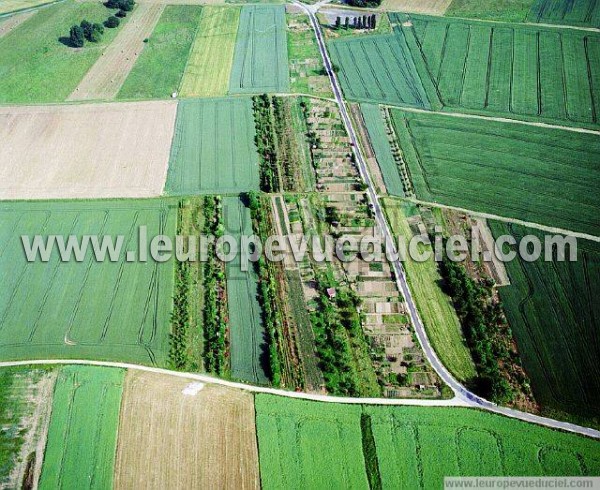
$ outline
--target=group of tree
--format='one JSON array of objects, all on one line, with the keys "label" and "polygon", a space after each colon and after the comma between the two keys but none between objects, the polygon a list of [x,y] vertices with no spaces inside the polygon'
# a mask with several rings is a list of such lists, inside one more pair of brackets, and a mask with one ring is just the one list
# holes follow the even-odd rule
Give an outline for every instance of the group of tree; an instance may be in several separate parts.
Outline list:
[{"label": "group of tree", "polygon": [[381,4],[382,0],[345,0],[346,4],[354,7],[363,8],[372,8],[379,7]]},{"label": "group of tree", "polygon": [[115,15],[111,15],[103,24],[97,23],[91,23],[85,19],[78,25],[74,25],[70,28],[69,37],[69,43],[72,47],[79,48],[83,47],[86,40],[95,44],[100,41],[104,32],[104,28],[117,28],[120,24],[120,18],[126,17],[127,13],[133,9],[135,5],[135,0],[110,0],[104,5],[111,9],[119,9]]},{"label": "group of tree", "polygon": [[513,388],[501,369],[501,365],[508,365],[512,362],[511,353],[506,347],[507,343],[506,335],[512,335],[507,325],[501,304],[493,299],[493,294],[491,285],[471,278],[462,264],[451,261],[448,257],[444,257],[439,267],[444,283],[444,290],[452,299],[477,370],[477,378],[471,382],[471,388],[478,394],[497,403],[509,403],[514,399],[515,395]]},{"label": "group of tree", "polygon": [[351,28],[356,29],[360,29],[371,30],[376,29],[377,22],[375,13],[371,15],[367,15],[352,17],[345,17],[343,25],[342,24],[342,19],[339,15],[336,19],[335,26],[336,30],[342,28],[347,29]]},{"label": "group of tree", "polygon": [[78,48],[83,47],[86,40],[95,43],[99,42],[104,32],[104,25],[97,23],[91,23],[86,20],[83,20],[80,25],[73,25],[70,30],[69,40],[72,46]]}]

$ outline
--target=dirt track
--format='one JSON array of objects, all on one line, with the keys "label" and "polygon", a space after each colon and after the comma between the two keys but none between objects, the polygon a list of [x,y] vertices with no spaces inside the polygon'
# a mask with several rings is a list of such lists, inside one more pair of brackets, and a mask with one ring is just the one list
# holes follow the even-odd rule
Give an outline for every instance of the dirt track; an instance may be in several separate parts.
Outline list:
[{"label": "dirt track", "polygon": [[[259,488],[258,451],[256,441],[253,394],[213,385],[194,384],[189,381],[151,373],[128,371],[125,381],[115,469],[115,489],[130,489],[209,488],[238,489]],[[186,388],[190,388],[190,395],[182,393]]]},{"label": "dirt track", "polygon": [[9,33],[35,14],[37,11],[29,11],[27,12],[19,13],[11,16],[5,19],[0,19],[0,38],[1,38]]},{"label": "dirt track", "polygon": [[117,94],[135,63],[144,46],[143,40],[150,36],[164,9],[164,4],[141,4],[131,13],[131,17],[102,55],[91,68],[67,100],[74,100],[113,99]]},{"label": "dirt track", "polygon": [[157,102],[44,106],[0,107],[0,199],[106,198],[111,197],[152,197],[162,194],[165,181],[177,105],[175,101],[155,101]]}]

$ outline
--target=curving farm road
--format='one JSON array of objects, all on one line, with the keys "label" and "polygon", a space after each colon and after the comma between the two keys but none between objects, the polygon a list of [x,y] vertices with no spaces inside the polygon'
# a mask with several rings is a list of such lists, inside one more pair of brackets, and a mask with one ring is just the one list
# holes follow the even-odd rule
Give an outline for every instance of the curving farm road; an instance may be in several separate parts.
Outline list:
[{"label": "curving farm road", "polygon": [[[527,413],[497,405],[482,398],[469,391],[454,378],[441,362],[430,343],[409,288],[401,261],[397,260],[392,262],[398,288],[403,294],[407,304],[409,315],[423,350],[430,363],[439,376],[455,393],[456,399],[468,406],[482,409],[536,424],[577,433],[591,437],[600,438],[600,431]],[[315,14],[327,1],[309,6],[293,0],[293,4],[305,11],[308,15],[315,33],[321,55],[332,86],[333,92],[353,148],[360,174],[367,186],[367,191],[377,223],[383,234],[383,238],[394,244],[394,240],[374,186],[368,171],[366,161],[361,151],[354,127],[345,104],[341,88],[326,47],[323,33]]]}]

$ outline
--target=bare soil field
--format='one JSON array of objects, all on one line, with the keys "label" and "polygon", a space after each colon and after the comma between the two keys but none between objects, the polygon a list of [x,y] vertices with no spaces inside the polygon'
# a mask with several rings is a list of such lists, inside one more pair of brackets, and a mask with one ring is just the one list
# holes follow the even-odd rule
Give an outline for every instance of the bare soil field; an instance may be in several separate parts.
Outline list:
[{"label": "bare soil field", "polygon": [[453,0],[384,0],[380,8],[387,11],[395,11],[436,15],[443,15]]},{"label": "bare soil field", "polygon": [[113,197],[152,197],[161,195],[165,182],[177,105],[174,101],[85,105],[0,107],[0,199],[108,198]]},{"label": "bare soil field", "polygon": [[29,11],[13,15],[4,19],[0,19],[0,39],[16,28],[36,13],[36,11]]},{"label": "bare soil field", "polygon": [[148,373],[129,371],[126,377],[122,405],[114,483],[116,489],[148,488],[153,489],[186,488],[213,488],[236,489],[259,488],[258,452],[256,438],[254,403],[252,394],[218,386],[192,383],[188,380]]},{"label": "bare soil field", "polygon": [[164,4],[143,4],[136,7],[127,23],[85,76],[67,100],[112,99],[116,96],[134,65],[144,46],[144,40],[150,36],[164,9]]}]

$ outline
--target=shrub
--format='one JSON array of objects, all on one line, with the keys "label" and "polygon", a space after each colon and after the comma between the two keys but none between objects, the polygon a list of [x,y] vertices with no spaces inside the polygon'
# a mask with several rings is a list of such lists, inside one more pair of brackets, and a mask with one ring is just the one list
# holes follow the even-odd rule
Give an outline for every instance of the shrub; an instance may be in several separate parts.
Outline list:
[{"label": "shrub", "polygon": [[111,16],[105,21],[104,26],[108,28],[115,28],[119,26],[120,22],[119,18],[118,18],[114,16]]},{"label": "shrub", "polygon": [[84,46],[85,38],[84,32],[81,26],[75,25],[70,28],[70,37],[69,35],[70,42],[73,47],[79,48]]},{"label": "shrub", "polygon": [[83,20],[80,25],[83,31],[85,39],[90,40],[90,39],[92,32],[92,24],[86,20]]},{"label": "shrub", "polygon": [[104,31],[104,27],[100,24],[96,23],[92,25],[91,35],[90,33],[90,35],[87,39],[91,42],[95,43],[100,41],[103,33]]},{"label": "shrub", "polygon": [[123,18],[127,16],[127,12],[123,10],[119,10],[115,15],[117,16],[115,17]]}]

